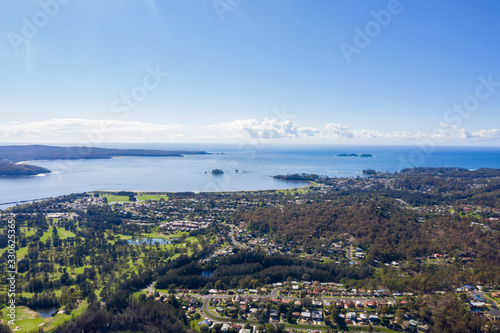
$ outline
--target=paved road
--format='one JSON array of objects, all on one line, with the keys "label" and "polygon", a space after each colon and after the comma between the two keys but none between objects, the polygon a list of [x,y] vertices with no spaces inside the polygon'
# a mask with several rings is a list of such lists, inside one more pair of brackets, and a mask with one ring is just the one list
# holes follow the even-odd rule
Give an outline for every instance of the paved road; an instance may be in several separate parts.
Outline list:
[{"label": "paved road", "polygon": [[229,235],[231,238],[234,246],[244,249],[246,249],[250,247],[245,244],[241,243],[236,240],[235,235],[235,231],[236,227],[233,225],[228,224],[224,223],[221,223],[222,225],[227,226],[231,228],[231,230],[229,233]]},{"label": "paved road", "polygon": [[[250,323],[252,325],[259,325],[258,321],[253,320],[249,320],[237,319],[237,320],[225,317],[221,317],[216,314],[212,313],[208,308],[209,302],[211,298],[216,296],[211,296],[204,299],[203,304],[201,310],[202,315],[206,318],[216,323],[238,323],[242,324],[242,321]],[[332,329],[319,328],[313,327],[316,325],[312,325],[305,323],[300,323],[296,324],[304,327],[297,330],[306,330],[311,332],[318,331],[328,331]],[[277,329],[278,322],[272,321],[274,322],[269,322]],[[366,325],[355,325],[358,326],[369,327]],[[363,333],[362,330],[358,332]]]},{"label": "paved road", "polygon": [[[208,295],[192,294],[190,295],[193,297],[205,299],[220,298],[231,298],[236,296],[245,297],[271,298],[279,298],[287,300],[300,300],[302,297],[290,296],[278,296],[278,293],[282,290],[278,288],[274,288],[269,294],[264,295],[250,294],[246,294],[242,295],[238,294],[233,295],[225,294]],[[328,297],[323,296],[319,297],[313,297],[310,299],[315,299],[323,301],[336,301],[341,300],[358,301],[379,300],[392,301],[396,301],[396,298],[392,297],[385,298],[365,297]],[[156,290],[153,288],[154,282],[145,289],[153,294]],[[160,296],[168,296],[171,294],[167,293],[159,292]]]},{"label": "paved road", "polygon": [[[495,303],[496,302],[491,301],[491,305],[490,310],[489,312],[490,316],[500,318],[500,311],[498,307]],[[486,296],[485,298],[487,298]]]},{"label": "paved road", "polygon": [[[193,294],[190,296],[197,298],[202,298],[202,306],[200,310],[202,315],[206,318],[217,323],[232,323],[244,321],[225,317],[221,317],[216,314],[211,312],[208,307],[210,302],[213,298],[231,298],[237,295],[220,294],[214,295],[205,295]],[[270,294],[266,295],[239,295],[241,296],[250,297],[275,298],[279,297],[277,295],[280,289],[274,289]],[[322,301],[326,300],[330,300],[332,301],[341,299],[354,301],[359,300],[368,300],[367,298],[355,297],[356,298],[321,297]],[[322,331],[327,331],[327,329],[316,328],[312,325],[302,323],[298,324],[305,327],[300,330]],[[145,289],[153,294],[155,291],[153,287],[154,281],[151,285]],[[299,300],[301,297],[281,297],[282,299]],[[258,325],[259,323],[254,320],[243,320],[253,325]],[[158,293],[162,296],[168,296],[171,294],[160,292]],[[383,300],[395,300],[395,298],[386,298]],[[272,322],[273,326],[277,326],[277,322]]]},{"label": "paved road", "polygon": [[228,321],[226,320],[223,319],[225,318],[220,318],[220,320],[214,320],[213,317],[218,318],[218,316],[210,312],[210,311],[208,308],[209,302],[210,304],[211,298],[208,298],[208,297],[203,299],[203,304],[201,308],[201,312],[203,316],[207,319],[211,319],[209,320],[214,321],[217,323],[223,323]]},{"label": "paved road", "polygon": [[489,312],[488,312],[490,316],[495,317],[500,317],[500,311],[498,307],[495,302],[488,297],[484,292],[478,291],[476,291],[472,293],[478,295],[483,298],[484,298],[486,302],[491,304]]}]

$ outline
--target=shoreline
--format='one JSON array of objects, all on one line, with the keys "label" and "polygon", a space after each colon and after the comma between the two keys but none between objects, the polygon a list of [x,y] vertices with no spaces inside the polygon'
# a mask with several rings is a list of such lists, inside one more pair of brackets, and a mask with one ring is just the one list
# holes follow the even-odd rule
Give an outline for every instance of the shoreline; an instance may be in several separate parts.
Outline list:
[{"label": "shoreline", "polygon": [[[207,191],[167,191],[169,192],[161,191],[151,191],[119,190],[94,190],[80,193],[109,193],[111,194],[121,192],[132,192],[138,195],[143,195],[147,194],[156,195],[167,195],[171,193],[177,194],[178,193],[191,193],[195,194],[210,193],[210,194],[217,193],[232,193],[230,194],[238,193],[251,192],[274,191],[288,191],[307,188],[310,187],[315,186],[314,182],[308,181],[309,184],[303,186],[297,187],[286,188],[272,189],[250,190],[224,191],[215,191],[211,192]],[[62,194],[57,196],[44,198],[30,199],[23,200],[10,202],[0,203],[0,207],[5,206],[9,205],[10,206],[3,209],[1,207],[0,211],[6,211],[4,210],[19,204],[24,204],[36,202],[56,198],[67,194]],[[25,176],[28,177],[34,177],[32,176]]]},{"label": "shoreline", "polygon": [[[89,157],[67,158],[60,158],[46,159],[48,158],[33,160],[28,160],[16,162],[13,162],[13,164],[21,164],[41,162],[59,161],[63,161],[88,160],[103,160],[119,158],[124,157],[186,157],[182,154],[178,154],[180,155],[124,155],[120,156],[98,157]],[[212,154],[210,153],[195,153],[191,154],[187,154],[190,155],[201,155]]]},{"label": "shoreline", "polygon": [[273,191],[290,190],[301,189],[311,187],[315,185],[313,181],[303,181],[309,183],[309,184],[303,186],[286,188],[269,189],[249,190],[236,190],[230,191],[232,190],[222,191],[154,191],[132,190],[93,190],[84,193],[97,193],[104,192],[108,193],[127,192],[131,192],[139,194],[150,194],[163,195],[171,193],[192,193],[196,194],[207,193],[235,193],[252,192]]}]

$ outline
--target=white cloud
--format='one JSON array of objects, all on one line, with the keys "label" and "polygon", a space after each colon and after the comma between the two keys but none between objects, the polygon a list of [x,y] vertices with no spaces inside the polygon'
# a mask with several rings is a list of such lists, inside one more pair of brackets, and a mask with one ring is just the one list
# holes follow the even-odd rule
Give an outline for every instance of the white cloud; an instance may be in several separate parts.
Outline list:
[{"label": "white cloud", "polygon": [[327,123],[325,126],[326,130],[330,132],[329,134],[334,137],[342,137],[351,138],[355,135],[354,134],[349,128],[340,124],[334,123]]},{"label": "white cloud", "polygon": [[9,142],[43,141],[48,142],[80,142],[90,141],[95,143],[102,142],[120,142],[136,140],[141,142],[169,138],[180,138],[181,134],[174,131],[182,126],[176,125],[163,125],[147,123],[135,121],[113,120],[71,119],[51,119],[42,121],[19,121],[0,124],[0,141]]},{"label": "white cloud", "polygon": [[475,131],[459,128],[442,123],[431,132],[415,132],[401,131],[383,132],[372,129],[352,129],[339,123],[328,123],[320,128],[299,126],[291,121],[265,118],[262,122],[255,119],[237,119],[232,121],[197,127],[189,126],[157,124],[135,121],[113,120],[71,119],[53,119],[41,121],[30,121],[26,120],[4,123],[0,123],[0,142],[23,143],[76,143],[84,145],[90,145],[108,142],[190,142],[236,143],[251,139],[267,140],[279,143],[291,142],[314,143],[346,143],[350,142],[363,143],[410,143],[421,140],[432,140],[437,143],[454,142],[460,143],[471,142],[500,142],[500,129],[480,129]]},{"label": "white cloud", "polygon": [[335,123],[327,123],[321,136],[325,138],[337,139],[339,138],[362,139],[400,139],[413,140],[417,139],[454,140],[476,140],[493,141],[500,140],[500,129],[483,129],[473,132],[463,128],[459,128],[443,123],[432,132],[430,133],[418,132],[415,133],[406,131],[382,132],[375,130],[364,129],[358,130],[352,130],[345,126]]},{"label": "white cloud", "polygon": [[387,135],[374,130],[363,129],[359,130],[352,130],[345,126],[340,124],[334,123],[327,123],[323,132],[323,137],[336,138],[378,138],[385,137]]},{"label": "white cloud", "polygon": [[474,138],[486,139],[499,140],[500,138],[500,129],[481,129],[481,130],[474,132],[471,133]]},{"label": "white cloud", "polygon": [[260,122],[254,119],[238,119],[231,122],[221,123],[207,126],[211,128],[232,132],[237,136],[241,136],[246,135],[254,139],[272,139],[295,138],[299,138],[316,137],[320,134],[320,130],[312,127],[298,127],[289,120],[282,121],[277,119],[271,119],[265,118],[264,121]]},{"label": "white cloud", "polygon": [[258,121],[254,119],[239,119],[229,122],[219,123],[211,125],[201,127],[204,128],[216,130],[217,135],[226,137],[241,138],[245,136],[246,132],[245,128],[250,128],[254,126],[258,125]]}]

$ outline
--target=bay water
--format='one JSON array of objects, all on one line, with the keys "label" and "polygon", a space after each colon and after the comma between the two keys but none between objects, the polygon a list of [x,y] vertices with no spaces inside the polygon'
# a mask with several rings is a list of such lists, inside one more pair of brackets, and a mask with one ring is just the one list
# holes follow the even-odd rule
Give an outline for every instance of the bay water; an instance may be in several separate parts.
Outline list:
[{"label": "bay water", "polygon": [[[190,192],[237,191],[291,188],[305,185],[305,183],[282,181],[271,178],[274,174],[311,173],[333,177],[351,177],[362,176],[362,171],[369,168],[381,171],[397,171],[409,167],[461,167],[469,169],[488,168],[500,168],[500,147],[435,147],[425,148],[401,146],[294,146],[189,144],[115,144],[102,147],[117,148],[132,148],[178,150],[202,150],[212,153],[207,155],[187,155],[183,157],[119,157],[110,159],[34,161],[28,162],[52,170],[51,174],[29,177],[0,177],[0,209],[5,209],[17,202],[52,197],[67,194],[98,190],[127,191]],[[342,157],[338,154],[371,154],[373,157]],[[210,171],[217,168],[225,172],[221,175],[213,175]]]}]

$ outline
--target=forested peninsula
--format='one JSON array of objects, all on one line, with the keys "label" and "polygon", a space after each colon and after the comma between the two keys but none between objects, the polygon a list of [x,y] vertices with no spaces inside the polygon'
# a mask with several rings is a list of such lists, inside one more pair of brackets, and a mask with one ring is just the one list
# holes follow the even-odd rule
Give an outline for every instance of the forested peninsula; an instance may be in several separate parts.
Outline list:
[{"label": "forested peninsula", "polygon": [[42,174],[46,174],[51,172],[50,170],[45,168],[34,165],[22,164],[4,163],[0,163],[0,176],[9,176],[13,177],[20,176],[32,176]]}]

